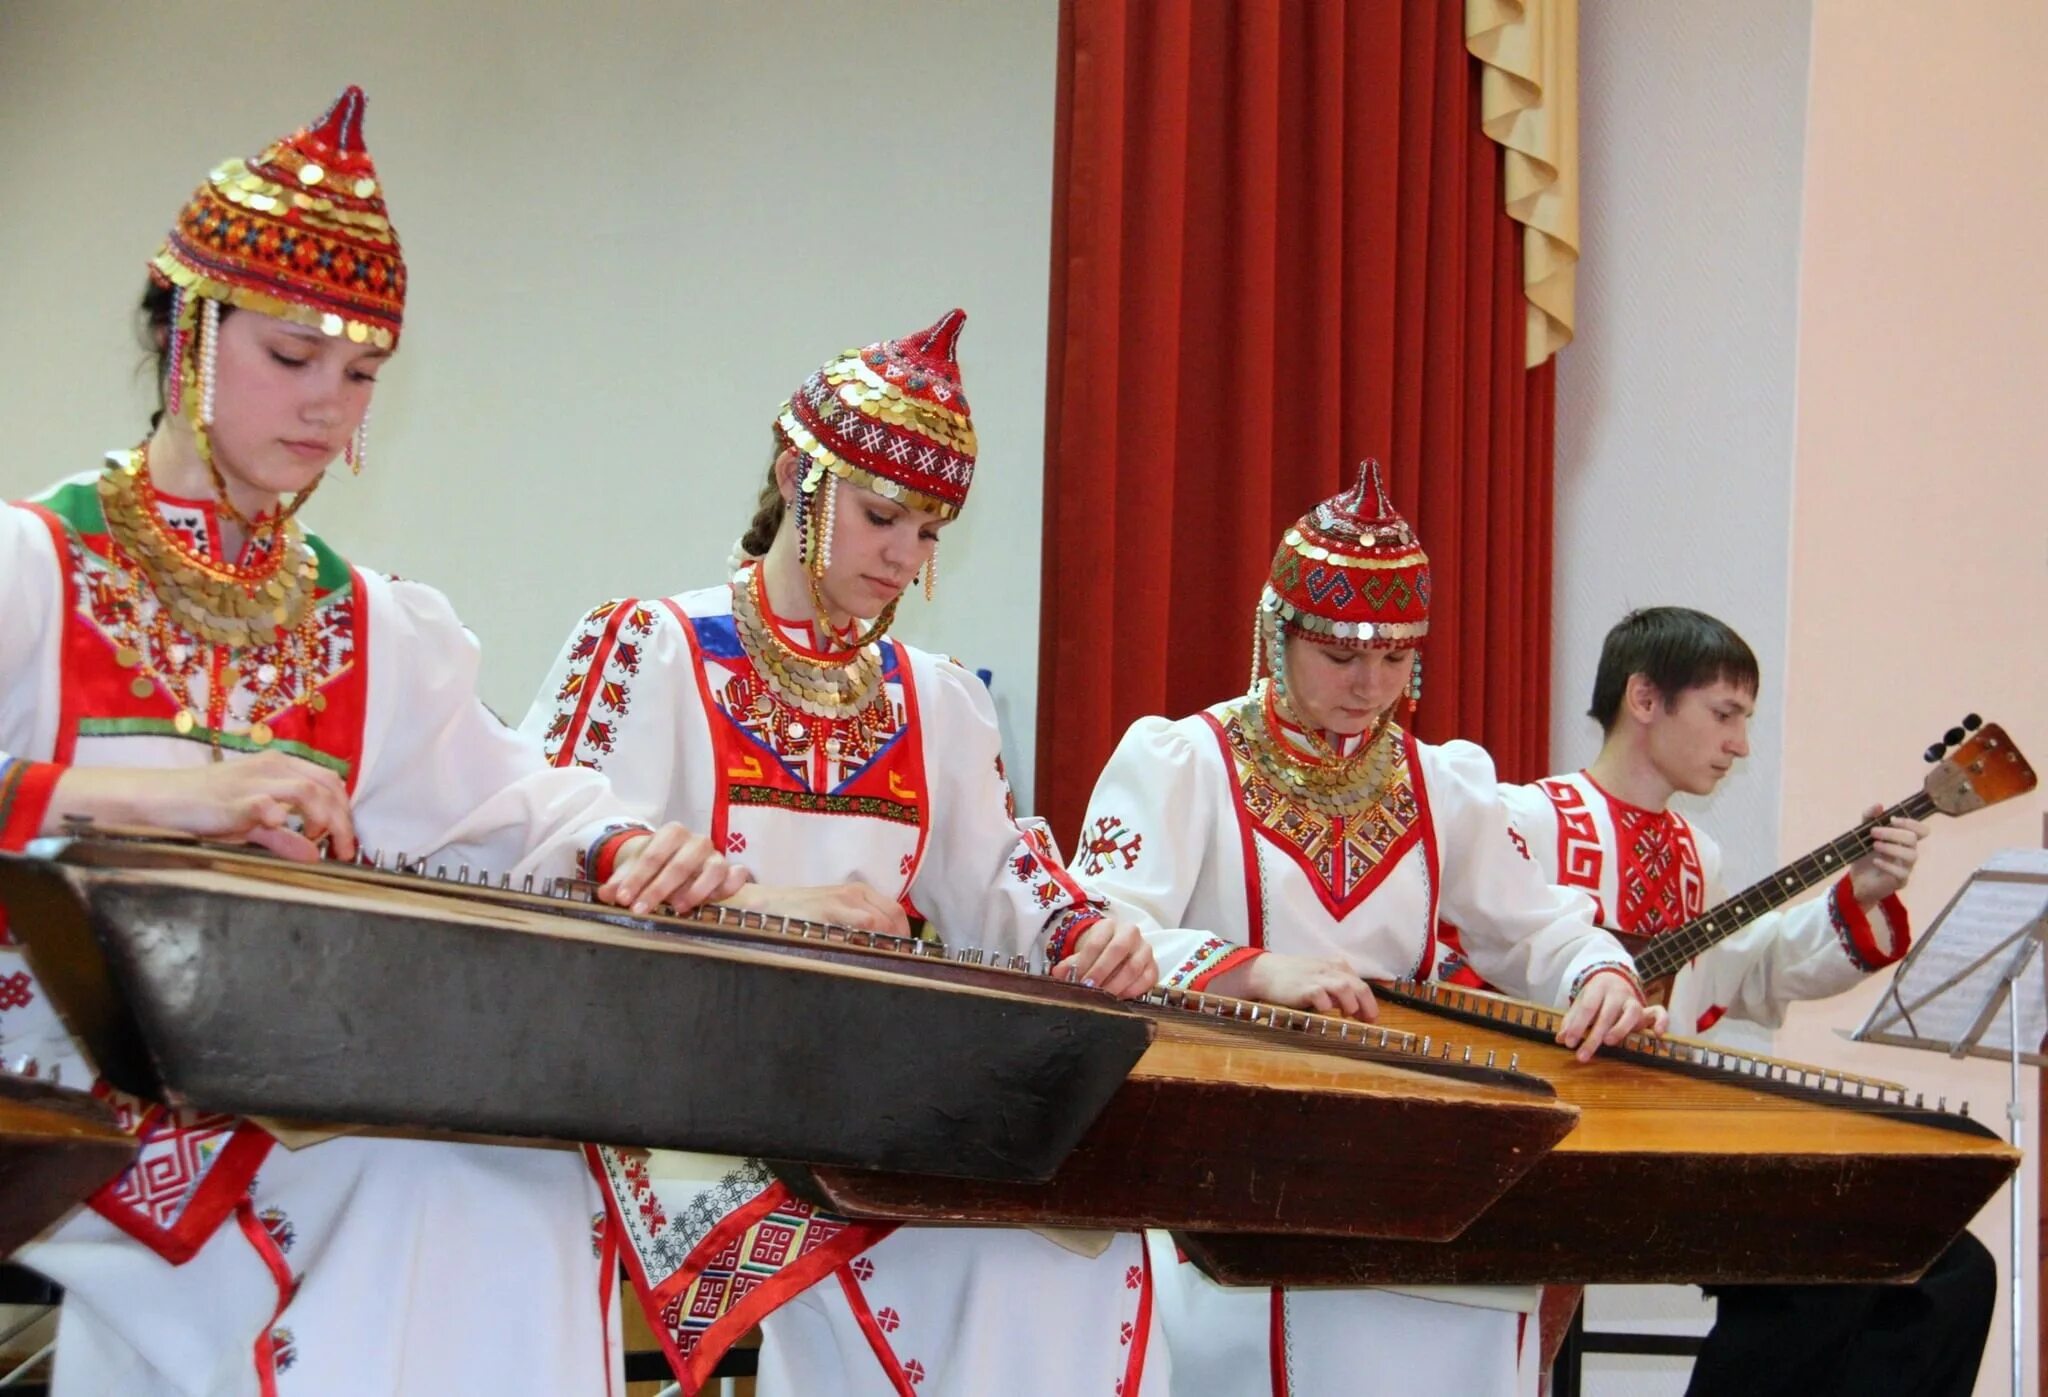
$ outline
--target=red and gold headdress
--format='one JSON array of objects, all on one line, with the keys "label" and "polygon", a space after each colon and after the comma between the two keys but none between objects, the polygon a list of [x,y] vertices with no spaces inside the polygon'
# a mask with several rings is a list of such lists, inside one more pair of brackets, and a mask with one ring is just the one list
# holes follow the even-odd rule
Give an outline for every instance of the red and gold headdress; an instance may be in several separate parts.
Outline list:
[{"label": "red and gold headdress", "polygon": [[[150,266],[152,276],[175,291],[166,402],[173,411],[184,410],[194,423],[203,452],[211,463],[212,369],[220,304],[256,311],[385,350],[396,347],[402,325],[407,272],[371,157],[363,142],[364,93],[350,85],[318,121],[272,144],[251,160],[231,159],[216,167],[187,203]],[[349,451],[351,464],[361,467],[361,432]]]},{"label": "red and gold headdress", "polygon": [[966,315],[956,308],[923,332],[843,352],[811,375],[785,405],[776,424],[783,438],[816,465],[804,477],[815,482],[821,468],[891,498],[897,498],[950,519],[963,507],[971,481],[977,446],[969,406],[960,385],[956,343]]},{"label": "red and gold headdress", "polygon": [[[791,447],[807,459],[799,475],[795,509],[804,560],[815,583],[829,564],[834,492],[818,490],[829,474],[950,520],[962,510],[971,482],[978,445],[969,406],[960,383],[957,347],[966,312],[956,308],[922,332],[845,351],[809,376],[779,413],[775,431],[778,445]],[[934,587],[936,553],[923,571],[927,600]]]},{"label": "red and gold headdress", "polygon": [[1289,632],[1322,644],[1377,648],[1405,648],[1417,645],[1428,632],[1430,573],[1428,559],[1407,521],[1395,510],[1384,488],[1378,461],[1364,461],[1355,486],[1322,502],[1287,530],[1276,553],[1255,619],[1252,679],[1255,685],[1269,664],[1280,689],[1285,692],[1284,638]]}]

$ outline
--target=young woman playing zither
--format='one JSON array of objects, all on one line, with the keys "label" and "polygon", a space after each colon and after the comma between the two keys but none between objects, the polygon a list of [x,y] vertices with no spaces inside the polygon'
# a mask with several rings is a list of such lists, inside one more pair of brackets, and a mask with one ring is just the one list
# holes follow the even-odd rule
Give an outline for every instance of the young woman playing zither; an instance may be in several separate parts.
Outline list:
[{"label": "young woman playing zither", "polygon": [[[570,639],[527,720],[558,763],[600,766],[643,812],[693,821],[765,881],[734,900],[901,935],[922,915],[951,943],[1041,957],[1059,974],[1126,997],[1152,988],[1157,968],[1137,928],[1110,917],[1071,880],[1043,831],[1014,817],[989,694],[966,669],[888,638],[899,599],[921,572],[929,589],[941,532],[966,501],[977,445],[954,354],[963,314],[956,310],[925,331],[839,355],[805,380],[776,421],[770,476],[736,571],[713,586],[662,599],[610,602],[589,613]],[[756,1162],[593,1149],[633,1278],[687,1392],[696,1390],[732,1340],[761,1324],[763,1394],[1026,1394],[1163,1392],[1164,1345],[1150,1342],[1151,1291],[1140,1237],[1050,1237],[1022,1229],[854,1227],[799,1203]]]},{"label": "young woman playing zither", "polygon": [[[350,87],[322,119],[245,161],[224,162],[193,195],[153,262],[145,303],[167,406],[142,444],[0,516],[0,848],[16,849],[75,816],[253,843],[298,860],[381,847],[508,871],[569,874],[596,840],[617,845],[607,898],[693,903],[735,892],[745,874],[677,825],[656,832],[631,821],[595,775],[549,769],[535,748],[498,723],[476,698],[477,648],[438,591],[354,567],[294,519],[339,454],[360,469],[374,384],[399,344],[406,275],[375,170],[362,142],[363,95]],[[606,1394],[616,1360],[590,1237],[600,1198],[574,1152],[350,1136],[286,1150],[253,1122],[166,1109],[108,1092],[142,1149],[133,1167],[18,1257],[65,1287],[54,1382],[57,1393],[312,1394],[499,1392]],[[13,945],[0,942],[0,1066],[85,1086],[93,1076]]]},{"label": "young woman playing zither", "polygon": [[[1527,998],[1571,1004],[1560,1037],[1583,1058],[1641,1028],[1661,1029],[1662,1012],[1646,1009],[1628,955],[1594,924],[1589,900],[1551,887],[1512,843],[1489,757],[1472,743],[1420,744],[1400,723],[1402,704],[1420,698],[1420,645],[1428,631],[1429,562],[1384,493],[1376,463],[1367,462],[1355,487],[1323,503],[1284,534],[1256,613],[1252,690],[1180,721],[1145,718],[1129,729],[1093,791],[1077,868],[1092,889],[1148,930],[1169,984],[1372,1019],[1376,1010],[1367,978],[1427,977],[1437,952],[1438,917],[1455,919],[1496,982]],[[1151,1249],[1178,1392],[1234,1397],[1267,1391],[1309,1397],[1368,1390],[1462,1397],[1535,1392],[1535,1289],[1297,1292],[1215,1286],[1158,1238]]]}]

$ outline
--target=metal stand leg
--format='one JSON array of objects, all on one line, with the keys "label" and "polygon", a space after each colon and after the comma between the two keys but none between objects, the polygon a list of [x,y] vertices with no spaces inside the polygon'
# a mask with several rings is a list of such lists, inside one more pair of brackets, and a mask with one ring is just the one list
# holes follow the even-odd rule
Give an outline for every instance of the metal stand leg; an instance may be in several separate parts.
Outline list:
[{"label": "metal stand leg", "polygon": [[[2025,1314],[2023,1306],[2024,1216],[2025,1192],[2021,1185],[2022,1171],[2015,1171],[2011,1181],[2011,1232],[2010,1241],[2011,1295],[2009,1320],[2012,1344],[2011,1391],[2017,1397],[2022,1393]],[[2007,1111],[2012,1143],[2017,1150],[2023,1148],[2024,1120],[2025,1114],[2021,1096],[2019,998],[2016,984],[2007,994],[2010,1035],[2010,1093]]]}]

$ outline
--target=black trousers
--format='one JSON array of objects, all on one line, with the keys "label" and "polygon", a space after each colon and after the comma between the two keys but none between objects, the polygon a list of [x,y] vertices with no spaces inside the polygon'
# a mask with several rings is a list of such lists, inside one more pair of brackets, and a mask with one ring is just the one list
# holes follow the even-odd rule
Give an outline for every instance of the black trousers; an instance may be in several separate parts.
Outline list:
[{"label": "black trousers", "polygon": [[1907,1285],[1739,1286],[1709,1288],[1718,1301],[1717,1319],[1694,1366],[1688,1397],[1966,1397],[1973,1390],[1996,1299],[1998,1271],[1989,1252],[1966,1230],[1917,1281]]}]

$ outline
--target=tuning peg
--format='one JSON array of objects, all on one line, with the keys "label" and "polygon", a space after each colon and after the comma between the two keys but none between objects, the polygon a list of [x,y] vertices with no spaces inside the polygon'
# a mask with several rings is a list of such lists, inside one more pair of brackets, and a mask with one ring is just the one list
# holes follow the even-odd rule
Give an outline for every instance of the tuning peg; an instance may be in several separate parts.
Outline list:
[{"label": "tuning peg", "polygon": [[1924,754],[1925,761],[1931,764],[1939,762],[1945,754],[1945,745],[1941,743],[1929,745]]},{"label": "tuning peg", "polygon": [[1966,733],[1963,727],[1957,726],[1949,729],[1943,736],[1943,742],[1949,746],[1960,745],[1965,739]]},{"label": "tuning peg", "polygon": [[1967,731],[1974,732],[1982,726],[1981,717],[1974,712],[1965,716],[1961,725]]}]

